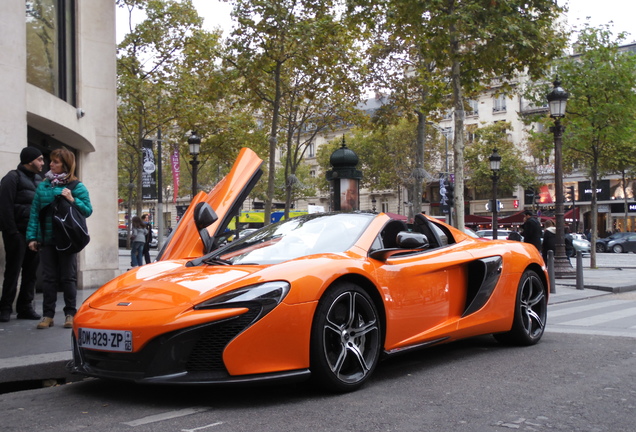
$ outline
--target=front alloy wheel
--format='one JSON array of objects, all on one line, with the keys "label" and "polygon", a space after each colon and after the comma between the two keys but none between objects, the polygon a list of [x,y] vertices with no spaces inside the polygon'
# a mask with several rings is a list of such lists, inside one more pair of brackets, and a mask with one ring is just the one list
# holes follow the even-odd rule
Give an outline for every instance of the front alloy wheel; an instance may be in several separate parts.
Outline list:
[{"label": "front alloy wheel", "polygon": [[496,334],[495,337],[500,342],[526,346],[536,344],[541,338],[544,332],[547,318],[547,299],[545,286],[535,271],[528,270],[523,274],[518,287],[514,318],[512,329],[506,333]]},{"label": "front alloy wheel", "polygon": [[343,392],[352,391],[360,387],[369,377],[378,363],[382,340],[381,326],[376,307],[369,295],[358,286],[350,283],[340,283],[328,290],[319,303],[316,312],[312,329],[311,352],[311,368],[313,377],[318,384],[331,390]]}]

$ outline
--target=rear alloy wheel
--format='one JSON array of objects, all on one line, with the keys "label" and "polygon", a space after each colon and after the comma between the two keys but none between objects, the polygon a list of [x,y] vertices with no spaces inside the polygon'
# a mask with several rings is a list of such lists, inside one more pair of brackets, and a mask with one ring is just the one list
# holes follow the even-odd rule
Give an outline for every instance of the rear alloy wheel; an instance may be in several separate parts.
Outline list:
[{"label": "rear alloy wheel", "polygon": [[503,343],[525,346],[536,344],[541,338],[544,332],[547,318],[547,299],[545,286],[535,271],[528,270],[523,274],[518,287],[514,318],[512,328],[509,332],[494,335],[497,340]]},{"label": "rear alloy wheel", "polygon": [[325,388],[341,392],[353,391],[360,387],[370,376],[378,363],[382,341],[381,325],[376,307],[369,295],[357,285],[349,283],[339,283],[328,290],[318,304],[312,328],[311,343],[311,367],[312,375],[316,383]]},{"label": "rear alloy wheel", "polygon": [[596,246],[596,251],[602,253],[606,251],[605,245],[601,243],[597,243]]},{"label": "rear alloy wheel", "polygon": [[622,245],[618,244],[615,244],[612,249],[614,253],[623,253],[623,249]]}]

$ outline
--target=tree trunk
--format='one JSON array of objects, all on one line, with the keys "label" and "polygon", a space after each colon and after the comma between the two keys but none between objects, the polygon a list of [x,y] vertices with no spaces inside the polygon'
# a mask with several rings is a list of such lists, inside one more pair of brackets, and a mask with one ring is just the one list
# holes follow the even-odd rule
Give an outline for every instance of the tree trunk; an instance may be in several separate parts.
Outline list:
[{"label": "tree trunk", "polygon": [[[459,61],[454,61],[452,67],[451,85],[452,85],[454,113],[454,135],[453,139],[454,157],[454,206],[455,214],[452,219],[453,225],[459,229],[463,229],[464,225],[464,121],[465,116],[464,105],[463,90],[461,84],[461,70]],[[453,48],[458,49],[455,45]]]},{"label": "tree trunk", "polygon": [[275,161],[276,157],[277,139],[277,135],[281,95],[281,73],[282,65],[278,62],[277,64],[274,76],[275,84],[275,95],[272,106],[272,121],[269,139],[269,168],[268,177],[267,194],[264,211],[264,226],[268,226],[271,222],[272,204],[275,192],[275,171],[276,165]]}]

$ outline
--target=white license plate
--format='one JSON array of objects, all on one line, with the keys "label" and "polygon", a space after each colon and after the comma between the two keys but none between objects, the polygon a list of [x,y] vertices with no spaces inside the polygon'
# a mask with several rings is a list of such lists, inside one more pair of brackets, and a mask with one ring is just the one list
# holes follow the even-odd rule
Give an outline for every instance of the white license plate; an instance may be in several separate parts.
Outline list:
[{"label": "white license plate", "polygon": [[78,328],[78,345],[83,348],[87,348],[97,350],[109,351],[128,352],[132,352],[132,332],[130,331]]}]

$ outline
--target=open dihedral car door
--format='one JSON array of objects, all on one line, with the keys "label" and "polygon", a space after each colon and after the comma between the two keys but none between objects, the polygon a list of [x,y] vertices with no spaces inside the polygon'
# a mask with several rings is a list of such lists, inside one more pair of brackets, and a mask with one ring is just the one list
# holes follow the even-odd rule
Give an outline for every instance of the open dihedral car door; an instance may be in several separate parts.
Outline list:
[{"label": "open dihedral car door", "polygon": [[183,259],[190,259],[204,255],[203,243],[194,222],[194,209],[199,202],[206,202],[212,207],[219,219],[207,228],[211,237],[215,237],[224,232],[233,217],[239,210],[243,202],[262,174],[261,166],[263,162],[253,150],[244,147],[240,153],[230,172],[208,193],[202,192],[196,195],[175,229],[162,248],[156,260]]}]

